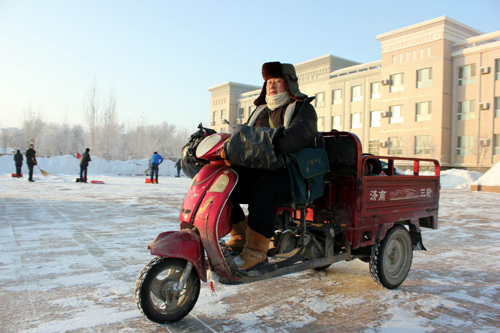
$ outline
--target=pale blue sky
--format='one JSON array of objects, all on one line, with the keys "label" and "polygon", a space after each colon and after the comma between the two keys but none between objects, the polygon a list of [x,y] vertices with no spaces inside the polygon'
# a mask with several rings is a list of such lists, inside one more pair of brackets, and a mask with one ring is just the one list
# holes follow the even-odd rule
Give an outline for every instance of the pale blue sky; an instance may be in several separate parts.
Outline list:
[{"label": "pale blue sky", "polygon": [[101,93],[106,98],[112,89],[117,97],[119,119],[133,125],[143,113],[149,124],[165,121],[191,130],[201,121],[208,124],[210,105],[209,87],[228,81],[262,85],[261,64],[268,61],[296,63],[330,54],[364,63],[380,59],[380,43],[375,39],[376,35],[445,15],[486,33],[500,30],[500,0],[468,1],[248,1],[48,1],[0,0],[0,128],[21,126],[22,112],[30,106],[35,110],[42,110],[47,121],[61,123],[67,111],[69,123],[82,123],[83,100],[95,77]]}]

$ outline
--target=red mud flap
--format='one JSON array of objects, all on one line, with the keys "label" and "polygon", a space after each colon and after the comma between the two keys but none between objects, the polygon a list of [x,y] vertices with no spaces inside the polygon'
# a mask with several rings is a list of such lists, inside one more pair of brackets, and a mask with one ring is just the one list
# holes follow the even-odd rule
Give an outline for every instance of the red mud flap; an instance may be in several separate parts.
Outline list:
[{"label": "red mud flap", "polygon": [[91,183],[94,184],[106,184],[102,181],[96,180],[92,180]]},{"label": "red mud flap", "polygon": [[200,236],[188,228],[180,231],[171,231],[162,233],[157,236],[154,241],[148,245],[152,255],[155,255],[167,258],[179,258],[191,262],[196,269],[199,277],[203,282],[207,282],[207,276],[204,252]]},{"label": "red mud flap", "polygon": [[[12,173],[11,175],[12,177],[16,177],[17,179],[17,174],[16,173]],[[23,177],[23,174],[21,173],[20,177]]]}]

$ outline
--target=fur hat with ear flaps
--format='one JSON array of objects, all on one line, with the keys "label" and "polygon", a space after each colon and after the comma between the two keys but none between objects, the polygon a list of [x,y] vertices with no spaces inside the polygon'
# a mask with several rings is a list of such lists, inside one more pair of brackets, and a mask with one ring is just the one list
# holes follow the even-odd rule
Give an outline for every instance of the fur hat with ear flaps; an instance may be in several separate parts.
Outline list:
[{"label": "fur hat with ear flaps", "polygon": [[257,106],[267,103],[265,99],[267,94],[266,87],[267,80],[271,78],[285,78],[285,87],[287,92],[293,100],[302,100],[307,98],[307,95],[300,92],[298,84],[298,78],[296,74],[294,66],[291,64],[283,64],[279,62],[271,62],[267,63],[264,63],[262,67],[262,76],[265,81],[261,92],[258,98],[253,102]]}]

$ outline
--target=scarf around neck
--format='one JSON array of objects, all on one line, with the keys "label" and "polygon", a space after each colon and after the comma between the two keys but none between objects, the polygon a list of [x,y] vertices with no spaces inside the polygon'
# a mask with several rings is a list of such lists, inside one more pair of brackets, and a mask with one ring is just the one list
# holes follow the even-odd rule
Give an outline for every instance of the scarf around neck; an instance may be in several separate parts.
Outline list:
[{"label": "scarf around neck", "polygon": [[283,92],[283,93],[275,95],[266,95],[266,102],[269,109],[269,110],[273,111],[282,106],[290,102],[291,101],[291,97],[289,96],[287,92]]}]

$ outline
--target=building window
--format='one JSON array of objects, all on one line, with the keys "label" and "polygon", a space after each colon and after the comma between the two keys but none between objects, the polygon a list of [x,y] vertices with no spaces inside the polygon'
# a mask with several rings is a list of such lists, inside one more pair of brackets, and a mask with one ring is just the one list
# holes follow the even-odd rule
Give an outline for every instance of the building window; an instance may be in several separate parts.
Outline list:
[{"label": "building window", "polygon": [[495,134],[494,137],[494,155],[500,155],[500,134]]},{"label": "building window", "polygon": [[215,124],[215,123],[217,119],[218,112],[216,111],[213,112],[212,125]]},{"label": "building window", "polygon": [[389,141],[388,154],[391,155],[402,155],[403,153],[403,142],[402,137],[389,137]]},{"label": "building window", "polygon": [[495,106],[494,117],[500,117],[500,97],[495,97]]},{"label": "building window", "polygon": [[369,140],[369,153],[374,155],[378,155],[380,154],[379,150],[380,152],[379,140]]},{"label": "building window", "polygon": [[468,100],[470,101],[465,101],[459,102],[458,107],[458,120],[464,120],[475,119],[475,100]]},{"label": "building window", "polygon": [[342,131],[341,118],[341,116],[339,115],[337,116],[332,116],[332,129],[340,131]]},{"label": "building window", "polygon": [[362,128],[361,117],[361,113],[352,113],[351,116],[351,128],[353,129]]},{"label": "building window", "polygon": [[342,104],[342,90],[340,89],[336,90],[335,89],[332,93],[333,98],[332,103],[333,104]]},{"label": "building window", "polygon": [[431,102],[419,102],[421,103],[416,103],[416,116],[415,120],[418,121],[430,121],[432,118]]},{"label": "building window", "polygon": [[456,155],[472,155],[473,153],[474,140],[474,136],[458,136],[457,139],[457,146]]},{"label": "building window", "polygon": [[381,98],[381,83],[379,82],[375,82],[371,83],[371,99]]},{"label": "building window", "polygon": [[389,122],[390,124],[399,123],[403,123],[402,106],[400,105],[396,106],[391,106],[390,109],[390,118]]},{"label": "building window", "polygon": [[400,74],[395,74],[390,76],[391,81],[390,92],[404,91],[404,74],[402,73],[398,73]]},{"label": "building window", "polygon": [[381,123],[381,111],[374,111],[370,112],[370,127],[380,127]]},{"label": "building window", "polygon": [[423,69],[417,70],[417,88],[429,87],[432,86],[432,68],[427,68]]},{"label": "building window", "polygon": [[414,154],[417,155],[426,154],[430,154],[431,149],[430,144],[431,146],[431,136],[415,136],[415,150]]},{"label": "building window", "polygon": [[318,93],[316,94],[315,103],[315,107],[324,107],[324,92],[320,93]]},{"label": "building window", "polygon": [[496,73],[496,80],[500,80],[500,59],[496,59],[495,61]]},{"label": "building window", "polygon": [[242,123],[244,119],[244,108],[239,108],[238,110],[237,121],[238,123]]},{"label": "building window", "polygon": [[360,85],[358,86],[353,86],[351,89],[351,97],[352,95],[351,101],[353,102],[362,101],[362,96],[361,87]]},{"label": "building window", "polygon": [[221,112],[221,120],[227,119],[226,118],[226,109],[222,109]]},{"label": "building window", "polygon": [[319,132],[323,132],[325,131],[324,126],[324,117],[318,117],[317,122],[317,129]]},{"label": "building window", "polygon": [[476,77],[475,79],[476,73],[476,65],[474,64],[470,64],[472,65],[468,65],[459,67],[459,71],[458,78],[459,76],[458,86],[462,86],[470,84],[474,84],[476,81]]}]

